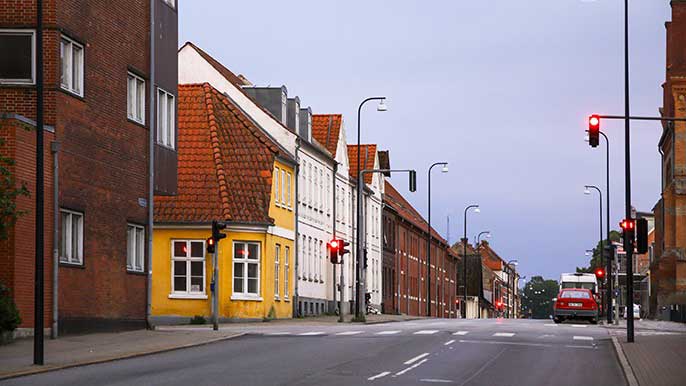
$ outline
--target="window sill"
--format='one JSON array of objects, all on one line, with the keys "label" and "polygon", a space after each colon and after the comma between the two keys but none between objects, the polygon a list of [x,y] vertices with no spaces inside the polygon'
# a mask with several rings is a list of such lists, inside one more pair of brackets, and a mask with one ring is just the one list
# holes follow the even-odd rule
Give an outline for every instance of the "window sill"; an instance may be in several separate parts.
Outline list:
[{"label": "window sill", "polygon": [[66,88],[60,85],[60,90],[65,93],[82,101],[85,101],[85,94],[79,94],[76,92]]},{"label": "window sill", "polygon": [[158,146],[159,146],[165,149],[176,152],[177,151],[176,148],[173,147],[163,143],[159,142],[156,139],[155,141],[155,145]]},{"label": "window sill", "polygon": [[140,271],[127,269],[127,274],[142,276],[146,276],[146,272],[144,271]]},{"label": "window sill", "polygon": [[281,298],[279,296],[275,296],[274,299],[276,301],[281,301]]},{"label": "window sill", "polygon": [[209,297],[205,294],[169,294],[168,297],[170,299],[178,299],[197,300],[205,300]]},{"label": "window sill", "polygon": [[127,117],[127,121],[130,123],[134,124],[143,128],[147,129],[147,125],[146,124],[144,119],[144,122],[140,122],[133,119],[129,117]]},{"label": "window sill", "polygon": [[60,260],[59,265],[62,267],[74,268],[81,269],[85,269],[85,267],[83,263],[73,263],[61,261]]},{"label": "window sill", "polygon": [[230,297],[230,300],[251,301],[255,301],[262,302],[264,298],[254,295],[235,294]]}]

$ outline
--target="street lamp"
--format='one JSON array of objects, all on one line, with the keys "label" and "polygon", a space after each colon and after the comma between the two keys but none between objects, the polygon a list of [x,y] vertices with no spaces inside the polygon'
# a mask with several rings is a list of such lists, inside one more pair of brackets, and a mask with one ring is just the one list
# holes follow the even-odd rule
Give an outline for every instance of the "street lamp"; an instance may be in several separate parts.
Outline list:
[{"label": "street lamp", "polygon": [[[361,201],[363,186],[357,186],[357,222],[356,237],[357,255],[356,284],[355,291],[356,289],[355,311],[356,319],[360,320],[364,318],[364,312],[360,307],[363,297],[360,293],[361,281],[361,272],[363,265],[362,257],[364,252],[361,243],[361,222],[363,218]],[[379,101],[379,105],[377,107],[377,111],[387,111],[387,108],[384,102],[386,98],[382,96],[377,97],[371,97],[367,98],[361,102],[358,108],[357,125],[357,166],[356,168],[358,181],[361,170],[361,160],[360,137],[361,127],[360,123],[361,117],[361,110],[364,104],[374,100]]]},{"label": "street lamp", "polygon": [[[591,185],[586,185],[585,187],[584,194],[588,195],[592,194],[589,189],[593,189],[597,191],[599,195],[599,205],[600,235],[600,266],[603,267],[603,254],[604,249],[603,234],[603,222],[602,218],[603,216],[602,211],[603,213],[602,202],[602,192],[597,186]],[[605,308],[604,303],[606,300],[609,301],[609,299],[607,299],[603,296],[601,307],[601,315]]]},{"label": "street lamp", "polygon": [[[514,308],[514,276],[512,273],[508,273],[508,286],[510,289],[510,296],[508,296],[508,309],[507,318],[511,317],[511,313],[513,308]],[[511,272],[515,270],[511,267],[515,267],[519,264],[517,259],[512,259],[507,262],[507,266],[510,267]],[[512,306],[510,306],[510,300],[512,300]],[[510,279],[512,279],[512,281],[510,284]]]},{"label": "street lamp", "polygon": [[484,235],[485,235],[485,237],[490,239],[491,238],[491,234],[490,231],[482,231],[477,235],[476,240],[477,248],[479,245],[481,236]]},{"label": "street lamp", "polygon": [[468,243],[467,234],[467,214],[470,208],[474,208],[474,213],[480,213],[480,209],[478,204],[473,204],[466,207],[464,211],[464,221],[463,246],[463,263],[464,267],[463,271],[464,298],[463,296],[462,315],[465,320],[466,318],[466,312],[467,290],[467,241]]},{"label": "street lamp", "polygon": [[[442,173],[448,173],[448,162],[436,162],[431,165],[428,170],[428,228],[427,232],[428,236],[427,253],[427,316],[431,316],[431,276],[430,278],[431,250],[432,231],[431,224],[431,170],[436,166],[442,165]],[[438,302],[436,302],[437,308],[438,313]],[[436,275],[437,279],[438,281],[438,275]]]}]

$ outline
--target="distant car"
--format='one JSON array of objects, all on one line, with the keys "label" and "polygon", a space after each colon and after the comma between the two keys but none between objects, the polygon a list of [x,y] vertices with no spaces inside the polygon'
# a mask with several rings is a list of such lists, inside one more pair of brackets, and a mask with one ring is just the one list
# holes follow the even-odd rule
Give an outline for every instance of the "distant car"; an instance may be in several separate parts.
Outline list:
[{"label": "distant car", "polygon": [[[641,306],[638,304],[634,304],[633,307],[634,319],[640,319],[641,310]],[[624,312],[624,317],[626,320],[627,316],[627,311],[628,307],[625,307]]]},{"label": "distant car", "polygon": [[560,323],[565,320],[577,319],[582,320],[587,320],[596,325],[598,321],[598,305],[591,290],[587,289],[562,289],[559,293],[557,298],[552,300],[555,302],[554,307],[553,319],[555,323]]}]

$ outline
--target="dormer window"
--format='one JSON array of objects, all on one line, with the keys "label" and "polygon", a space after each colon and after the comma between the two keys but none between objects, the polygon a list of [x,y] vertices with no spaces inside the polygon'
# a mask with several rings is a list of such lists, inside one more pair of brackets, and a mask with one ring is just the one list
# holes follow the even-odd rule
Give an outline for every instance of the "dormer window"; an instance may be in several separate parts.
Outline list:
[{"label": "dormer window", "polygon": [[281,119],[283,124],[286,125],[287,123],[287,96],[285,92],[283,92],[282,95],[282,104]]}]

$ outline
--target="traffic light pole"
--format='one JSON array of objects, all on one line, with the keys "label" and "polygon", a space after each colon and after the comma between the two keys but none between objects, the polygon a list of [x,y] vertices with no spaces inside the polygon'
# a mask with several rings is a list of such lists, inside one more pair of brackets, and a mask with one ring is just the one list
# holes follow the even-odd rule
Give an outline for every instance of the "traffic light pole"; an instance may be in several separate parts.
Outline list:
[{"label": "traffic light pole", "polygon": [[211,286],[212,300],[211,304],[212,308],[212,316],[213,330],[218,331],[218,271],[217,267],[218,261],[218,247],[215,243],[215,248],[212,257],[212,264],[213,270]]},{"label": "traffic light pole", "polygon": [[[611,245],[610,234],[610,155],[609,140],[605,133],[599,130],[599,134],[605,139],[606,147],[606,240],[608,244],[606,249],[601,248],[601,263],[604,256],[607,248],[608,252]],[[612,322],[612,263],[610,255],[608,254],[606,262],[606,270],[605,274],[606,290],[605,294],[606,302],[606,316],[608,325]]]},{"label": "traffic light pole", "polygon": [[[630,219],[632,211],[631,198],[631,187],[630,138],[630,106],[629,63],[629,20],[628,16],[629,12],[629,0],[625,0],[625,23],[624,27],[625,31],[625,115],[625,211],[625,218]],[[627,261],[627,300],[631,305],[631,312],[627,312],[627,342],[634,342],[633,298],[633,263],[632,259],[633,253],[633,240],[630,240],[628,244],[630,248],[626,251]]]}]

